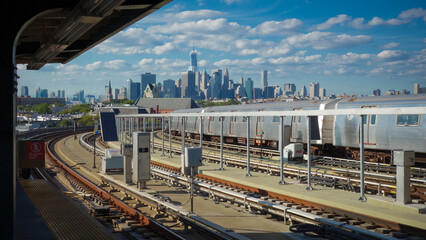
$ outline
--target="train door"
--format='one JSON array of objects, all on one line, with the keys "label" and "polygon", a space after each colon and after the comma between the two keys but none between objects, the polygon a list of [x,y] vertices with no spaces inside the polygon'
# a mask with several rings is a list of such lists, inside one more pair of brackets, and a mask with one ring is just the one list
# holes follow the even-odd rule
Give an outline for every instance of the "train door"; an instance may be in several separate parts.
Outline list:
[{"label": "train door", "polygon": [[[235,130],[236,118],[238,117],[234,116],[231,116],[230,118],[229,131],[229,135],[235,135]],[[232,110],[231,112],[236,112],[236,110]]]},{"label": "train door", "polygon": [[[256,136],[259,137],[260,137],[264,129],[263,123],[264,121],[264,117],[262,116],[258,116],[256,122]],[[259,112],[264,111],[264,109],[260,109],[258,110]]]},{"label": "train door", "polygon": [[[369,145],[376,145],[376,127],[377,115],[373,114],[375,115],[365,115],[363,119],[364,135],[364,144]],[[378,108],[375,106],[369,106],[367,107],[361,107],[364,108]]]},{"label": "train door", "polygon": [[212,116],[208,117],[208,133],[213,133],[214,121],[214,117],[210,117]]},{"label": "train door", "polygon": [[[292,116],[291,127],[291,142],[301,142],[303,141],[302,136],[302,131],[301,133],[302,128],[301,121],[301,116]],[[293,109],[293,111],[299,111],[302,109]]]}]

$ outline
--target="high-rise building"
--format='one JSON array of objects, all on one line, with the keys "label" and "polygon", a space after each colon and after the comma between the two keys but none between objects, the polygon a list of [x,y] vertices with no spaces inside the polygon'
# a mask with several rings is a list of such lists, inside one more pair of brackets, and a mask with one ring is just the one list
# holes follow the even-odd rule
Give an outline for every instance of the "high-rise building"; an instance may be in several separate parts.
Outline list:
[{"label": "high-rise building", "polygon": [[142,95],[141,92],[141,87],[139,82],[134,82],[130,79],[128,79],[127,82],[127,99],[132,100],[136,100]]},{"label": "high-rise building", "polygon": [[62,90],[61,93],[61,98],[66,98],[65,94],[65,90]]},{"label": "high-rise building", "polygon": [[43,98],[47,98],[48,96],[48,89],[41,89],[40,92],[40,97]]},{"label": "high-rise building", "polygon": [[307,95],[307,90],[305,85],[303,85],[303,86],[300,93],[300,97],[305,98]]},{"label": "high-rise building", "polygon": [[114,88],[114,99],[116,100],[120,99],[118,98],[120,93],[120,89],[116,88],[115,90]]},{"label": "high-rise building", "polygon": [[260,88],[254,88],[253,91],[253,99],[258,99],[262,98],[262,89]]},{"label": "high-rise building", "polygon": [[239,83],[241,87],[244,87],[244,80],[242,76],[241,75]]},{"label": "high-rise building", "polygon": [[111,102],[109,101],[113,100],[112,91],[111,84],[111,80],[109,80],[109,84],[107,88],[106,99],[107,102]]},{"label": "high-rise building", "polygon": [[252,82],[251,78],[247,78],[245,82],[245,91],[248,99],[254,99],[253,96],[253,80]]},{"label": "high-rise building", "polygon": [[35,93],[36,97],[36,98],[40,98],[41,96],[41,91],[39,86],[37,86],[36,91],[36,95]]},{"label": "high-rise building", "polygon": [[373,95],[376,96],[381,96],[381,90],[379,89],[375,89],[377,90],[373,90]]},{"label": "high-rise building", "polygon": [[57,97],[60,98],[61,98],[61,90],[57,90]]},{"label": "high-rise building", "polygon": [[219,98],[222,84],[222,70],[220,69],[214,69],[216,70],[212,70],[212,71],[209,88],[209,92],[210,92],[209,96],[212,98]]},{"label": "high-rise building", "polygon": [[290,95],[294,95],[294,94],[296,91],[296,85],[292,83],[287,83],[289,84],[284,84],[284,94],[288,96]]},{"label": "high-rise building", "polygon": [[322,98],[326,97],[326,89],[322,88],[320,88],[319,91],[319,97]]},{"label": "high-rise building", "polygon": [[268,85],[267,70],[262,70],[261,73],[261,88],[263,92]]},{"label": "high-rise building", "polygon": [[175,82],[176,81],[169,79],[163,81],[163,97],[166,98],[175,98],[176,96],[176,89]]},{"label": "high-rise building", "polygon": [[414,94],[422,94],[426,93],[426,87],[421,88],[419,84],[417,83],[415,83],[414,86]]},{"label": "high-rise building", "polygon": [[195,90],[197,94],[200,90],[201,78],[201,74],[198,70],[196,73],[195,71]]},{"label": "high-rise building", "polygon": [[228,90],[229,88],[229,73],[227,68],[226,68],[224,73],[223,80],[222,90]]},{"label": "high-rise building", "polygon": [[194,72],[194,73],[198,71],[197,66],[197,58],[196,51],[193,49],[190,54],[190,65],[188,70]]},{"label": "high-rise building", "polygon": [[319,97],[319,83],[317,82],[318,83],[311,82],[310,85],[310,96],[311,98],[318,97]]},{"label": "high-rise building", "polygon": [[122,86],[122,87],[119,94],[118,98],[119,100],[126,99],[127,95],[127,91],[126,87]]},{"label": "high-rise building", "polygon": [[50,98],[55,98],[56,96],[54,91],[52,91],[49,95]]},{"label": "high-rise building", "polygon": [[176,86],[175,90],[176,98],[181,98],[181,84],[182,80],[180,79],[179,79],[175,81],[175,86]]},{"label": "high-rise building", "polygon": [[182,98],[191,98],[196,97],[195,90],[195,73],[192,71],[188,71],[186,72],[182,72],[181,77],[182,77],[181,95]]},{"label": "high-rise building", "polygon": [[28,96],[29,96],[29,91],[28,86],[22,86],[21,89],[21,96],[25,97]]},{"label": "high-rise building", "polygon": [[263,98],[265,99],[274,98],[274,88],[276,87],[272,86],[268,86],[266,87],[265,87],[262,93]]},{"label": "high-rise building", "polygon": [[147,84],[156,84],[156,75],[154,74],[148,73],[144,73],[146,74],[141,74],[141,96],[143,97],[144,92],[146,88]]},{"label": "high-rise building", "polygon": [[79,100],[81,103],[85,103],[84,92],[84,90],[80,90],[79,93]]}]

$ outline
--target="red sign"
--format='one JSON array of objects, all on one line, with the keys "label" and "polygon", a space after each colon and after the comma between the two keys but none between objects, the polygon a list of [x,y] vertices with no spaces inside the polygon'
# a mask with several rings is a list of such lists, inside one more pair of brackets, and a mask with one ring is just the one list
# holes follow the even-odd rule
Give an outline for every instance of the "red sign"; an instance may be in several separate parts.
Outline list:
[{"label": "red sign", "polygon": [[28,142],[27,144],[28,160],[31,160],[44,159],[45,151],[45,149],[44,142]]}]

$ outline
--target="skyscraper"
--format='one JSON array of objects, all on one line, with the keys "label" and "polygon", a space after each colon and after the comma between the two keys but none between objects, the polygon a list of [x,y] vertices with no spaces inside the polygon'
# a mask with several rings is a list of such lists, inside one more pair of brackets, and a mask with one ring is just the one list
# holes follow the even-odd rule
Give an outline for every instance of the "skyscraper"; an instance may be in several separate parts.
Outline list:
[{"label": "skyscraper", "polygon": [[42,89],[38,92],[41,92],[39,93],[41,98],[47,98],[48,96],[48,90],[46,89]]},{"label": "skyscraper", "polygon": [[414,94],[419,94],[420,85],[418,83],[414,83]]},{"label": "skyscraper", "polygon": [[190,65],[188,70],[189,70],[195,73],[196,72],[198,71],[197,66],[197,58],[196,51],[193,49],[190,54]]},{"label": "skyscraper", "polygon": [[81,103],[85,103],[84,92],[84,90],[80,90],[79,93],[79,100]]},{"label": "skyscraper", "polygon": [[170,79],[163,81],[163,97],[166,98],[175,98],[176,96],[176,90],[175,81]]},{"label": "skyscraper", "polygon": [[268,85],[267,74],[267,70],[262,70],[261,73],[261,89],[264,90],[265,90],[265,89]]},{"label": "skyscraper", "polygon": [[148,73],[144,73],[146,74],[141,74],[141,96],[142,98],[147,85],[150,84],[156,84],[156,75],[154,74]]},{"label": "skyscraper", "polygon": [[182,77],[181,97],[184,98],[191,98],[196,96],[195,93],[195,73],[192,71],[188,71],[186,72],[182,72],[181,77]]},{"label": "skyscraper", "polygon": [[326,97],[326,89],[322,88],[320,88],[319,91],[319,97],[322,98]]},{"label": "skyscraper", "polygon": [[105,89],[107,90],[106,95],[106,101],[109,102],[112,100],[112,91],[111,86],[111,82],[109,79],[109,84],[107,88]]},{"label": "skyscraper", "polygon": [[219,98],[222,84],[222,70],[220,69],[214,69],[216,70],[212,70],[211,78],[210,80],[210,84],[209,88],[210,94],[209,94],[211,98]]},{"label": "skyscraper", "polygon": [[248,99],[253,99],[253,80],[252,82],[251,78],[247,78],[245,84],[245,91]]},{"label": "skyscraper", "polygon": [[60,98],[61,98],[61,90],[58,90],[57,93],[57,97]]},{"label": "skyscraper", "polygon": [[116,88],[114,92],[114,99],[116,100],[120,99],[118,98],[120,91],[120,89]]},{"label": "skyscraper", "polygon": [[65,90],[62,90],[61,93],[61,97],[64,98],[65,98]]},{"label": "skyscraper", "polygon": [[305,86],[306,85],[304,85],[301,90],[300,97],[305,98],[307,95],[307,90]]},{"label": "skyscraper", "polygon": [[227,68],[226,68],[224,73],[223,80],[222,90],[226,90],[225,91],[229,89],[229,73]]},{"label": "skyscraper", "polygon": [[285,95],[294,95],[294,94],[296,91],[296,85],[292,83],[287,83],[289,84],[284,84],[284,91]]},{"label": "skyscraper", "polygon": [[262,70],[261,73],[261,86],[262,94],[265,99],[268,98],[269,94],[268,90],[270,90],[266,87],[268,87],[267,72],[267,70]]},{"label": "skyscraper", "polygon": [[40,95],[41,93],[40,88],[41,87],[37,86],[36,91],[36,98],[40,98],[41,96]]},{"label": "skyscraper", "polygon": [[28,86],[22,86],[21,89],[21,96],[25,97],[28,96],[29,96],[29,91]]},{"label": "skyscraper", "polygon": [[239,83],[241,87],[244,87],[244,80],[242,76],[241,75]]},{"label": "skyscraper", "polygon": [[311,98],[318,97],[319,97],[319,83],[317,82],[318,83],[311,82],[310,85],[310,96]]},{"label": "skyscraper", "polygon": [[141,92],[141,87],[139,82],[134,82],[130,79],[128,79],[127,82],[127,99],[132,100],[136,100],[142,95]]}]

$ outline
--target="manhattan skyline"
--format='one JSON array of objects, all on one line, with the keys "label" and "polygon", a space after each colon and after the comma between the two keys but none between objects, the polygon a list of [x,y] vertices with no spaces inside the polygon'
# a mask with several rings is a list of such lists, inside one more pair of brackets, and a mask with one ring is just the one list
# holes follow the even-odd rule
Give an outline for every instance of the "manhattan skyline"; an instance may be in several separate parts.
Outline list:
[{"label": "manhattan skyline", "polygon": [[125,86],[127,79],[139,80],[141,73],[151,72],[157,75],[157,83],[169,79],[177,80],[190,64],[189,52],[196,47],[199,72],[229,68],[230,78],[237,82],[241,76],[252,79],[255,87],[261,87],[260,70],[268,70],[268,84],[282,86],[286,83],[294,83],[298,86],[308,86],[310,82],[319,82],[331,94],[353,93],[371,95],[372,90],[379,88],[384,92],[390,89],[406,89],[412,91],[414,82],[426,86],[426,4],[422,1],[396,1],[352,2],[330,1],[319,2],[297,1],[288,2],[280,1],[272,1],[265,5],[262,1],[226,0],[228,1],[174,1],[148,17],[138,22],[67,64],[49,64],[38,71],[26,71],[24,65],[18,65],[20,78],[18,87],[29,86],[31,96],[36,87],[52,89],[67,89],[67,95],[83,89],[88,93],[99,95],[105,94],[103,87],[110,79],[114,88]]}]

